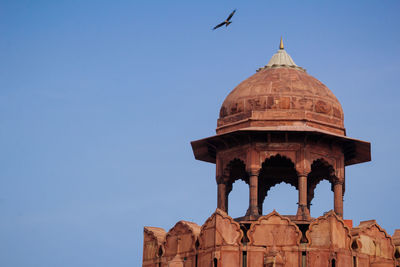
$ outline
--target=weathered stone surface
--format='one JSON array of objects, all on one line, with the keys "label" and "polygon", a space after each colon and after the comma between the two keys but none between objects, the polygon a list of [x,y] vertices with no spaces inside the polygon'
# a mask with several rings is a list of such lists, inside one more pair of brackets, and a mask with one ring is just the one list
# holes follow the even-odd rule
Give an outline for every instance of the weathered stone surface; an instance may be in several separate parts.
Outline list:
[{"label": "weathered stone surface", "polygon": [[239,246],[242,238],[243,237],[243,233],[240,228],[240,225],[236,222],[225,212],[218,208],[211,217],[205,222],[201,228],[200,237],[200,249],[206,249],[220,246],[224,245],[235,246]]},{"label": "weathered stone surface", "polygon": [[333,266],[331,262],[335,262],[336,266],[352,266],[351,243],[351,239],[350,230],[341,218],[337,216],[335,212],[331,211],[326,214],[312,221],[306,234],[306,236],[309,242],[308,244],[307,259],[310,266]]},{"label": "weathered stone surface", "polygon": [[345,225],[344,221],[340,218],[332,211],[330,211],[325,215],[320,217],[315,220],[310,224],[309,229],[306,234],[307,238],[309,241],[309,246],[315,248],[330,248],[350,250],[351,240],[350,229]]},{"label": "weathered stone surface", "polygon": [[395,259],[395,247],[392,238],[387,234],[385,230],[378,225],[375,220],[361,222],[359,226],[353,228],[351,232],[353,238],[353,242],[357,242],[359,244],[355,250],[358,254],[368,255],[368,260],[371,266],[392,266]]},{"label": "weathered stone surface", "polygon": [[[399,230],[394,234],[392,239],[374,220],[363,222],[358,226],[351,229],[347,226],[352,224],[343,220],[332,211],[316,219],[311,219],[304,237],[296,222],[274,211],[253,221],[235,221],[226,213],[218,209],[206,221],[201,228],[194,223],[179,221],[167,234],[160,228],[146,227],[144,237],[145,241],[143,266],[156,267],[162,266],[187,267],[208,267],[212,266],[233,267],[242,267],[244,263],[251,267],[280,266],[291,267],[352,266],[363,267],[390,267],[398,266],[400,254],[395,246],[399,240]],[[248,228],[245,234],[242,229]]]},{"label": "weathered stone surface", "polygon": [[144,230],[143,256],[143,266],[152,266],[153,262],[157,261],[159,257],[163,252],[163,244],[165,240],[166,234],[165,230],[161,228],[153,227],[145,227]]},{"label": "weathered stone surface", "polygon": [[172,264],[172,266],[191,266],[196,260],[196,243],[198,239],[200,232],[200,226],[194,223],[185,221],[179,221],[167,234],[165,239],[164,248],[165,252],[163,256],[166,261]]},{"label": "weathered stone surface", "polygon": [[275,246],[279,247],[290,246],[298,246],[300,243],[301,233],[298,227],[292,222],[287,218],[282,216],[275,211],[265,216],[261,216],[258,220],[251,224],[251,226],[247,234],[249,239],[249,245],[254,246],[271,247]]},{"label": "weathered stone surface", "polygon": [[264,262],[267,266],[273,263],[277,266],[298,266],[299,262],[299,247],[302,234],[298,227],[288,218],[282,216],[275,211],[265,216],[261,216],[258,220],[252,223],[247,234],[249,241],[248,245],[249,266],[263,266]]},{"label": "weathered stone surface", "polygon": [[228,214],[218,208],[214,213],[203,225],[201,229],[199,241],[200,241],[198,255],[199,262],[205,266],[209,266],[210,262],[210,249],[214,253],[211,259],[212,261],[216,260],[220,264],[217,266],[238,266],[241,256],[240,247],[243,236],[243,232],[241,231],[239,223],[235,222]]}]

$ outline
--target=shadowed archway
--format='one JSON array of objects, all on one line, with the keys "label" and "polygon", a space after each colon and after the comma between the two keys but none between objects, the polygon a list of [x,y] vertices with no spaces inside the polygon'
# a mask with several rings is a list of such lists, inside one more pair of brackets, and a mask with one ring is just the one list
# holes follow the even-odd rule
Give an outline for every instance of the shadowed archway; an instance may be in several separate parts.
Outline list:
[{"label": "shadowed archway", "polygon": [[308,183],[307,184],[307,206],[310,211],[310,209],[311,203],[314,197],[315,190],[317,186],[321,181],[326,180],[330,182],[332,193],[334,190],[334,185],[337,180],[333,166],[323,159],[316,159],[311,165],[311,172],[308,174],[307,179]]},{"label": "shadowed archway", "polygon": [[241,160],[236,158],[231,161],[228,164],[225,170],[225,176],[229,178],[226,182],[226,211],[228,212],[229,195],[232,190],[233,185],[237,180],[241,180],[245,182],[248,186],[249,182],[249,176],[246,170],[246,166],[244,162]]},{"label": "shadowed archway", "polygon": [[298,175],[294,164],[291,160],[284,156],[278,154],[266,159],[262,165],[262,167],[260,170],[258,179],[258,203],[259,213],[262,214],[263,208],[263,202],[266,197],[269,190],[274,186],[283,182],[291,185],[298,189]]}]

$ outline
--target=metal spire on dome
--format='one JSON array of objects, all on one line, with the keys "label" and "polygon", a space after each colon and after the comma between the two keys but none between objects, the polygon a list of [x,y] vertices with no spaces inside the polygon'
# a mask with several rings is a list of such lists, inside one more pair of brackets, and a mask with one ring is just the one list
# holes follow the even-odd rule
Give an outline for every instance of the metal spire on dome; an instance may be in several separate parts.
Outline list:
[{"label": "metal spire on dome", "polygon": [[280,40],[279,50],[274,54],[270,60],[267,65],[257,70],[258,71],[259,71],[263,69],[278,68],[295,68],[304,71],[306,70],[302,68],[298,66],[297,66],[291,57],[284,49],[283,41],[282,36]]},{"label": "metal spire on dome", "polygon": [[281,36],[279,49],[282,50],[284,50],[284,48],[282,36]]}]

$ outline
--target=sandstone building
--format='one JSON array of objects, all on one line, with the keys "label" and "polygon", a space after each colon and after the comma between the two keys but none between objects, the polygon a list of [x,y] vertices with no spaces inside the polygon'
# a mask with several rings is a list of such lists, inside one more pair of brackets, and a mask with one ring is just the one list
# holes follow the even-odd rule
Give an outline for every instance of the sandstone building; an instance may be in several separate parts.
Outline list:
[{"label": "sandstone building", "polygon": [[[216,164],[216,181],[218,188],[218,200],[216,212],[201,226],[191,222],[181,221],[167,232],[159,227],[144,227],[143,267],[267,267],[290,266],[303,267],[340,266],[361,267],[365,266],[382,267],[400,267],[400,228],[392,237],[373,220],[365,221],[354,227],[351,220],[345,220],[343,210],[343,196],[345,192],[345,166],[370,161],[370,143],[347,137],[343,121],[344,115],[340,103],[327,87],[296,64],[284,49],[281,39],[280,48],[265,67],[259,69],[255,74],[238,85],[226,98],[221,107],[215,136],[191,142],[196,159]],[[262,204],[270,188],[282,182],[293,185],[299,192],[297,213],[292,215],[282,215],[275,211],[266,215],[262,214]],[[228,197],[234,182],[240,179],[249,185],[249,208],[243,217],[233,219],[228,214]],[[334,193],[333,210],[318,218],[310,217],[310,206],[317,184],[323,180],[328,180]]]}]

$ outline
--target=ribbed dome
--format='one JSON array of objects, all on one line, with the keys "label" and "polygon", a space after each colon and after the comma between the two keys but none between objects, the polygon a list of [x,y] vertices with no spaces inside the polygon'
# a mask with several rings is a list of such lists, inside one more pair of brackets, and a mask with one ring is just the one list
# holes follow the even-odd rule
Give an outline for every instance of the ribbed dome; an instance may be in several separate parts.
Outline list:
[{"label": "ribbed dome", "polygon": [[325,85],[315,78],[307,74],[304,69],[297,66],[291,58],[283,49],[283,45],[281,42],[281,49],[273,56],[268,65],[260,69],[257,73],[240,83],[226,98],[221,107],[217,130],[218,134],[249,127],[280,127],[284,126],[288,129],[292,127],[306,126],[316,128],[336,134],[344,135],[345,131],[343,121],[343,112],[340,103],[334,95]]}]

